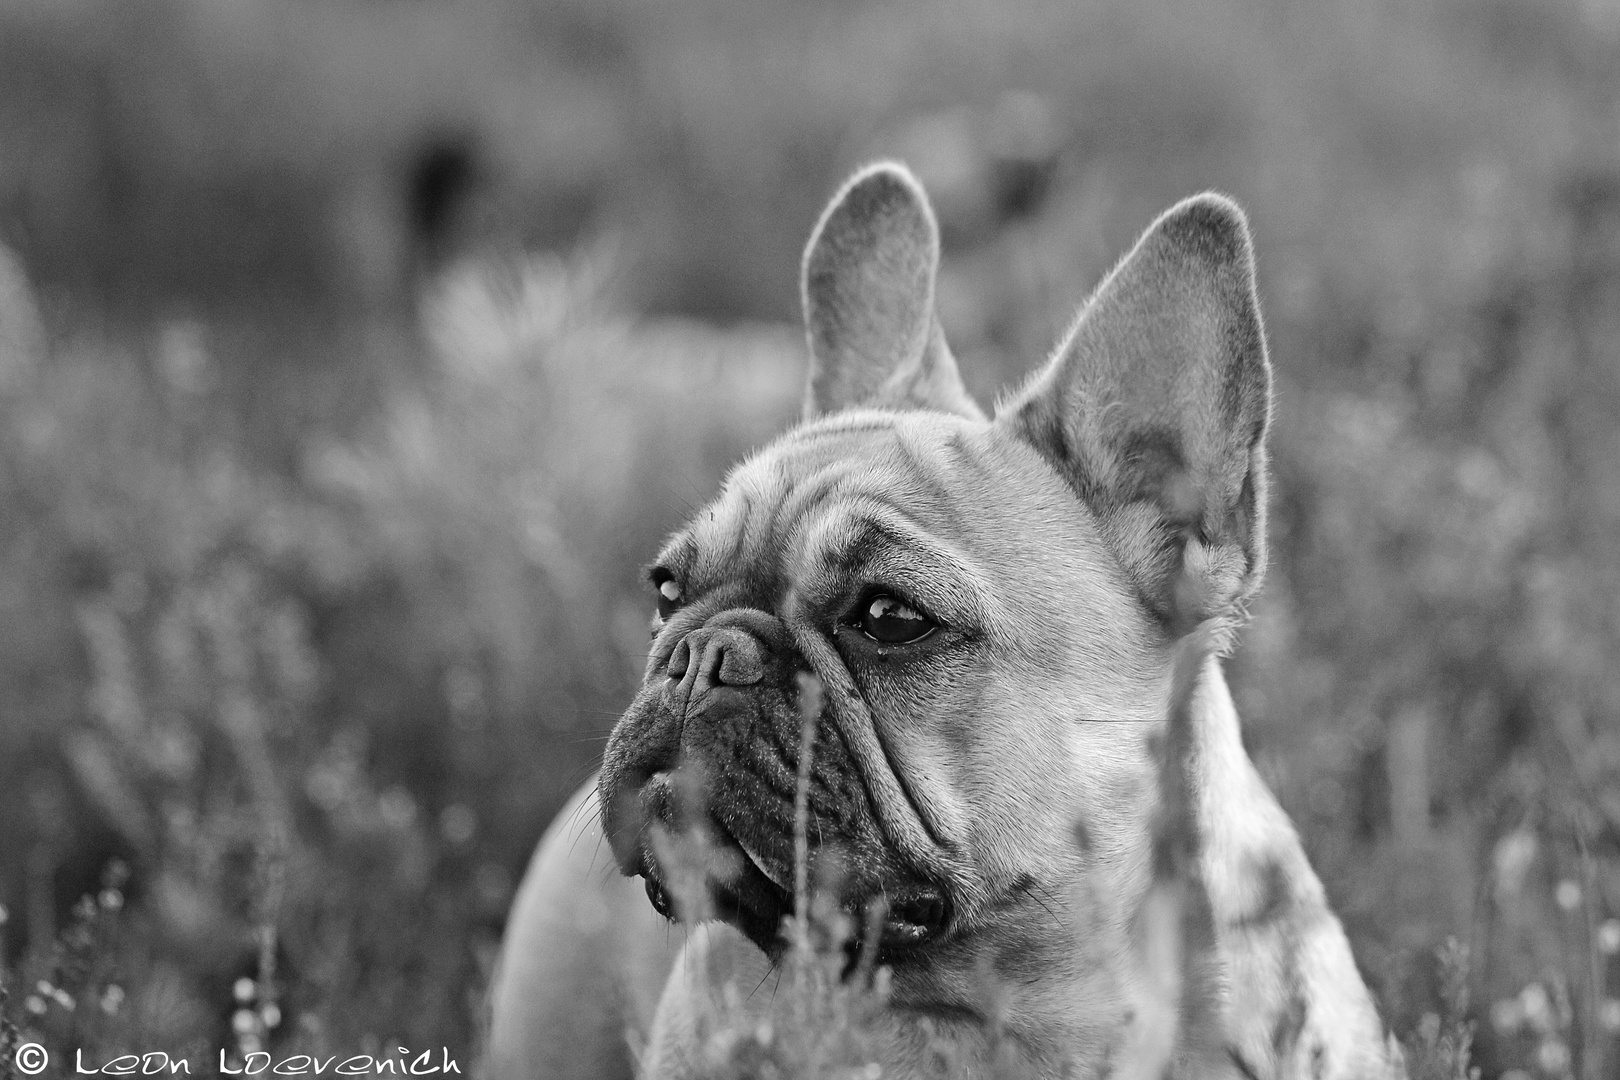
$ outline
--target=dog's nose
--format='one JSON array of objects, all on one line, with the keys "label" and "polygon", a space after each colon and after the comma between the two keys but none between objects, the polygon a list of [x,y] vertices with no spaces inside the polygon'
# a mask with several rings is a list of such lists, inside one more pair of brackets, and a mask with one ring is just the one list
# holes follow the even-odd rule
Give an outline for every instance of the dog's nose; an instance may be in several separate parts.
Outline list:
[{"label": "dog's nose", "polygon": [[673,692],[688,701],[715,687],[745,688],[765,682],[782,659],[786,642],[786,632],[780,621],[768,613],[752,609],[735,609],[718,614],[706,624],[690,631],[674,646],[665,667],[665,674]]},{"label": "dog's nose", "polygon": [[684,683],[691,674],[695,691],[713,685],[740,687],[757,684],[763,677],[766,667],[763,644],[746,630],[733,626],[699,628],[691,632],[675,646],[666,669],[668,679]]}]

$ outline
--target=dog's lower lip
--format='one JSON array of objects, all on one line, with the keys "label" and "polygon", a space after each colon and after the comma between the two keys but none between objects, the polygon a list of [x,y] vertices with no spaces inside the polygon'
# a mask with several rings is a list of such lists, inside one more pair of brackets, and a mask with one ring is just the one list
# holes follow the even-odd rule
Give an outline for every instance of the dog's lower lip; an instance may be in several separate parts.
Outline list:
[{"label": "dog's lower lip", "polygon": [[657,880],[650,876],[645,878],[645,888],[649,901],[657,912],[667,919],[673,919],[675,914],[672,902],[667,891]]},{"label": "dog's lower lip", "polygon": [[757,852],[739,837],[732,833],[732,838],[744,855],[760,873],[780,889],[791,895],[793,891],[792,887],[782,881],[779,875],[771,870]]}]

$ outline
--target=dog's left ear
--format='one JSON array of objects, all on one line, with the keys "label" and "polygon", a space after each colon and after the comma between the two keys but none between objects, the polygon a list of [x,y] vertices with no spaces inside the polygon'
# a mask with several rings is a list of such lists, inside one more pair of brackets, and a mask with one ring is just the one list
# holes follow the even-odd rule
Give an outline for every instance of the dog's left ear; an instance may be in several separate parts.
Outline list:
[{"label": "dog's left ear", "polygon": [[1178,204],[1161,217],[1097,289],[1053,361],[999,411],[997,423],[1011,427],[1049,458],[1091,508],[1116,554],[1146,603],[1178,636],[1207,618],[1236,619],[1264,570],[1265,438],[1270,406],[1270,373],[1255,283],[1254,258],[1246,220],[1235,202],[1206,193]]},{"label": "dog's left ear", "polygon": [[813,232],[804,257],[802,289],[811,364],[804,410],[806,419],[851,407],[940,410],[978,419],[984,415],[965,390],[935,312],[934,295],[941,243],[935,217],[921,185],[903,165],[884,161],[861,170],[835,195]]}]

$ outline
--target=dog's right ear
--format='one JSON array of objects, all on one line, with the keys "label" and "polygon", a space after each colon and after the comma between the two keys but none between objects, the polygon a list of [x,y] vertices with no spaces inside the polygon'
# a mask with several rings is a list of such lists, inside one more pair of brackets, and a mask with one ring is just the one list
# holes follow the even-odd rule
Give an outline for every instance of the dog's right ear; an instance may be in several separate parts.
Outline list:
[{"label": "dog's right ear", "polygon": [[803,301],[811,363],[804,410],[806,419],[855,406],[903,409],[932,409],[980,419],[984,415],[965,390],[935,313],[934,294],[940,247],[938,227],[923,189],[905,166],[884,161],[861,170],[835,196],[811,235],[803,265]]}]

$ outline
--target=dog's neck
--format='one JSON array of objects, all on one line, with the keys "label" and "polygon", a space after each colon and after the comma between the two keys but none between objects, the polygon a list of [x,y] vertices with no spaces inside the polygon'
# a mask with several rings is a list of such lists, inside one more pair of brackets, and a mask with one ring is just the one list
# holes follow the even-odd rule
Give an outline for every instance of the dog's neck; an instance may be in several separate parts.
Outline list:
[{"label": "dog's neck", "polygon": [[[1273,903],[1279,877],[1292,898],[1300,890],[1318,890],[1294,833],[1243,747],[1240,721],[1219,660],[1211,654],[1193,664],[1183,688],[1174,689],[1192,745],[1175,751],[1176,739],[1157,740],[1158,751],[1186,754],[1189,767],[1153,768],[1154,784],[1172,783],[1177,775],[1191,779],[1176,820],[1157,824],[1193,836],[1192,860],[1181,864],[1186,877],[1170,884],[1177,905],[1202,905],[1201,929],[1182,921],[1183,907],[1163,926],[1146,913],[1164,880],[1143,873],[1150,864],[1157,876],[1163,869],[1144,845],[1110,851],[1103,859],[1108,868],[1082,888],[1084,896],[1069,914],[1077,921],[1070,934],[1049,940],[1044,962],[1073,976],[1014,991],[1004,1019],[1035,1071],[1061,1069],[1078,1047],[1089,1050],[1123,1037],[1133,1060],[1153,1061],[1162,1047],[1174,1048],[1192,1023],[1223,1056],[1225,1000],[1231,948],[1244,948],[1225,930]],[[1169,973],[1151,970],[1164,959],[1164,940],[1148,940],[1158,933],[1174,934],[1171,957],[1191,949],[1199,972],[1216,972],[1199,1010],[1181,988],[1188,969],[1176,958]],[[1154,799],[1139,809],[1145,816],[1129,833],[1146,838],[1152,828]],[[1094,768],[1100,744],[1090,743],[1083,752]],[[1092,730],[1107,739],[1106,724]],[[1280,876],[1264,868],[1283,867]],[[1092,1062],[1084,1054],[1073,1063]]]},{"label": "dog's neck", "polygon": [[[1286,978],[1270,985],[1271,968],[1256,959],[1273,955],[1264,940],[1297,924],[1318,926],[1331,919],[1321,888],[1293,828],[1243,746],[1241,724],[1219,658],[1209,654],[1199,662],[1181,701],[1170,704],[1186,711],[1170,723],[1184,723],[1188,740],[1160,740],[1159,751],[1186,756],[1157,770],[1159,784],[1187,782],[1179,818],[1159,819],[1159,828],[1181,829],[1193,839],[1192,859],[1181,861],[1178,880],[1164,880],[1165,863],[1154,853],[1154,876],[1127,919],[1130,957],[1119,956],[1128,970],[1119,986],[1132,1003],[1124,1022],[1122,1053],[1148,1075],[1157,1075],[1173,1059],[1208,1067],[1207,1076],[1228,1075],[1232,1049],[1274,1038],[1273,1018],[1286,1013],[1299,989]],[[1028,1021],[1019,1034],[1041,1064],[1041,1048],[1089,1046],[1096,1040],[1085,1011],[1073,1009],[1073,988],[1060,1002],[1034,997],[1022,1002]],[[1231,987],[1244,986],[1243,1004],[1233,1006]],[[1358,1025],[1372,1015],[1368,1006],[1356,1008]],[[1088,942],[1079,934],[1073,947],[1090,955]],[[1047,1049],[1052,1061],[1062,1061],[1064,1051]]]}]

